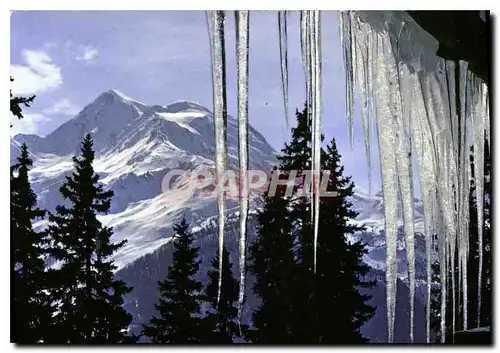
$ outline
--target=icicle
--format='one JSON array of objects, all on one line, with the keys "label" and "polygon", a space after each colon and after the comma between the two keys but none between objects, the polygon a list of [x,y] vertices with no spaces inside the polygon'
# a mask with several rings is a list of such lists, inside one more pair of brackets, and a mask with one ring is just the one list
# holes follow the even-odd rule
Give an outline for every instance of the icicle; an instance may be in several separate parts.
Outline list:
[{"label": "icicle", "polygon": [[314,187],[314,224],[314,272],[316,272],[316,265],[319,216],[319,195],[321,158],[321,31],[320,11],[311,11],[311,43],[310,47],[311,53],[311,59],[312,75],[311,79],[312,113],[313,130],[312,133],[313,157],[312,164]]},{"label": "icicle", "polygon": [[[447,280],[446,255],[446,235],[444,227],[440,226],[439,229],[438,242],[439,240],[439,254],[440,274],[441,304],[440,313],[441,317],[440,324],[441,339],[441,343],[445,343],[446,333],[446,320],[447,286]],[[439,223],[442,225],[443,222],[441,216],[440,219]],[[439,211],[438,213],[440,217],[441,215]]]},{"label": "icicle", "polygon": [[[472,74],[468,73],[466,63],[446,62],[436,55],[439,45],[436,39],[423,30],[405,12],[341,12],[340,19],[342,47],[345,65],[347,97],[346,101],[350,138],[352,125],[353,87],[355,83],[360,97],[365,135],[367,122],[374,99],[375,103],[384,196],[387,240],[387,299],[389,342],[393,340],[395,281],[395,225],[397,220],[391,214],[397,206],[394,198],[398,181],[404,199],[411,195],[411,172],[408,168],[412,160],[402,154],[414,140],[421,173],[420,177],[425,216],[427,263],[427,282],[431,279],[431,252],[434,232],[438,233],[441,289],[441,340],[445,341],[447,282],[455,288],[455,255],[458,251],[459,283],[463,304],[464,328],[467,328],[467,273],[469,208],[468,204],[469,192],[470,164],[468,158],[469,141],[474,141],[475,164],[478,169],[478,201],[484,199],[484,140],[489,141],[489,115],[487,85],[478,81],[472,82]],[[407,202],[406,212],[405,231],[410,227],[411,202]],[[483,226],[483,204],[479,202],[478,208],[479,228]],[[404,129],[416,113],[413,123],[419,129]],[[460,118],[457,117],[456,95],[460,98]],[[394,78],[394,62],[398,64],[398,78]],[[456,294],[452,291],[453,313],[456,305]],[[454,314],[451,323],[455,331],[456,319]],[[429,336],[429,316],[427,316],[427,336]],[[474,83],[475,93],[470,87],[467,83]],[[428,286],[427,300],[428,307],[430,295]],[[401,35],[407,36],[404,41],[399,39]],[[408,231],[405,236],[414,240]],[[481,273],[477,285],[481,287]],[[404,88],[410,84],[414,90]],[[393,41],[392,51],[389,40]],[[474,131],[472,138],[467,135]]]},{"label": "icicle", "polygon": [[356,33],[353,37],[355,44],[356,52],[359,53],[356,57],[356,70],[357,74],[356,78],[357,86],[359,93],[359,97],[361,101],[361,113],[363,124],[363,130],[365,142],[365,150],[367,162],[367,169],[369,188],[369,194],[371,194],[371,186],[372,182],[371,169],[370,134],[371,110],[370,102],[371,92],[370,81],[371,74],[369,70],[370,65],[364,65],[372,60],[370,53],[370,42],[369,27],[358,20],[357,19],[354,24],[357,28]]},{"label": "icicle", "polygon": [[477,327],[480,327],[481,302],[482,298],[482,276],[483,254],[483,230],[484,184],[484,150],[485,128],[485,117],[486,95],[483,93],[482,84],[477,82],[477,78],[474,83],[473,98],[475,101],[473,116],[474,128],[474,174],[476,190],[477,210],[478,238],[479,265],[478,272],[478,287],[477,318]]},{"label": "icicle", "polygon": [[340,13],[339,23],[340,21],[340,29],[341,41],[343,48],[343,53],[346,81],[346,109],[348,121],[348,132],[351,149],[353,149],[353,129],[354,125],[353,121],[354,113],[354,73],[353,69],[355,61],[355,48],[353,44],[353,37],[351,25],[352,25],[351,21],[352,17],[351,11],[344,11]]},{"label": "icicle", "polygon": [[240,191],[240,234],[239,247],[240,257],[239,261],[240,277],[239,288],[238,311],[238,320],[241,332],[241,322],[245,289],[246,251],[246,235],[249,203],[248,196],[248,181],[247,177],[248,165],[248,75],[249,65],[248,61],[249,53],[249,11],[235,11],[236,31],[236,46],[238,89],[238,118],[239,140],[239,157],[240,179],[241,186]]},{"label": "icicle", "polygon": [[[452,198],[453,224],[459,224],[457,208],[461,206],[458,191],[459,186],[458,177],[459,160],[458,143],[458,128],[459,122],[457,117],[455,72],[455,64],[451,61],[445,61],[446,78],[449,107],[448,115],[450,119],[448,126],[450,131],[451,141],[448,141],[448,152],[450,156],[449,176],[451,184],[449,189]],[[450,258],[452,290],[452,329],[453,335],[456,331],[456,300],[455,261],[455,257],[458,232],[456,227],[455,231],[450,240]]]},{"label": "icicle", "polygon": [[466,98],[467,92],[467,70],[468,66],[467,62],[460,61],[459,66],[459,85],[460,107],[460,152],[459,175],[460,175],[459,188],[460,200],[461,200],[459,212],[460,223],[459,246],[459,254],[461,265],[462,299],[463,307],[462,311],[463,315],[463,329],[467,331],[468,316],[467,273],[468,244],[469,226],[469,188],[470,190],[469,175],[470,163],[468,158],[469,154],[467,134],[468,129],[467,124]]},{"label": "icicle", "polygon": [[402,93],[411,93],[411,87],[408,81],[409,73],[408,69],[405,64],[401,66],[401,72],[398,73],[396,63],[391,63],[390,70],[393,70],[400,75],[399,80],[401,86],[392,85],[394,98],[400,101],[400,105],[393,105],[393,115],[396,119],[398,145],[396,151],[396,162],[399,184],[402,198],[403,214],[404,232],[408,262],[408,266],[410,311],[410,342],[413,342],[414,309],[415,283],[415,260],[414,237],[415,233],[414,226],[413,182],[411,156],[410,120],[412,99],[411,95],[402,95]]},{"label": "icicle", "polygon": [[279,40],[280,42],[280,53],[281,71],[282,87],[284,103],[285,120],[287,133],[288,135],[289,129],[288,100],[288,47],[287,24],[287,11],[278,11]]},{"label": "icicle", "polygon": [[427,116],[421,90],[420,83],[416,77],[413,77],[413,116],[414,146],[417,153],[417,159],[420,171],[420,181],[424,214],[425,239],[426,249],[427,298],[426,303],[426,342],[430,344],[430,314],[431,292],[432,275],[431,262],[431,257],[433,238],[434,233],[435,203],[436,184],[435,180],[436,170],[434,154],[434,147],[430,138],[430,128],[428,125]]},{"label": "icicle", "polygon": [[394,339],[394,326],[396,299],[397,269],[397,232],[398,226],[397,203],[397,183],[396,156],[395,148],[397,143],[395,127],[392,114],[390,107],[393,102],[390,99],[384,92],[391,83],[390,82],[395,80],[394,73],[388,70],[386,60],[389,45],[388,38],[384,36],[375,36],[376,53],[373,64],[375,65],[374,89],[377,96],[375,100],[376,106],[376,119],[379,143],[385,220],[386,248],[386,276],[388,332],[388,342],[392,343]]},{"label": "icicle", "polygon": [[310,85],[309,83],[311,74],[310,59],[308,56],[309,50],[309,20],[308,11],[300,11],[300,24],[301,46],[302,62],[303,62],[305,77],[306,99],[306,105],[307,109],[308,119],[310,119],[311,109],[310,110],[311,98]]},{"label": "icicle", "polygon": [[[307,122],[312,124],[312,135],[315,131],[312,119],[313,114],[312,111],[312,82],[313,78],[312,71],[312,61],[310,48],[311,40],[310,11],[305,11],[300,11],[300,23],[301,45],[302,60],[303,64],[305,77],[306,103]],[[311,194],[311,205],[310,209],[311,213],[311,225],[314,232],[314,205],[313,194]],[[314,157],[315,151],[314,144],[312,144],[311,153],[312,154],[311,161],[311,169],[312,167],[312,161],[314,161]],[[313,184],[314,182],[314,175],[312,175]],[[314,136],[312,136],[312,140],[314,140]],[[314,191],[314,183],[312,189]]]},{"label": "icicle", "polygon": [[[459,165],[459,137],[459,120],[456,113],[457,112],[456,101],[456,92],[455,71],[455,63],[452,61],[446,61],[446,71],[448,86],[448,90],[450,106],[450,114],[452,130],[453,147],[453,151],[455,159],[455,165]],[[458,187],[458,184],[455,186]]]},{"label": "icicle", "polygon": [[[434,108],[439,99],[435,97],[435,93],[431,84],[432,75],[425,75],[419,72],[419,77],[422,90],[422,96],[425,109],[426,109],[427,127],[421,131],[425,132],[423,138],[428,140],[432,147],[427,158],[438,161],[439,155],[436,150],[439,150],[438,131],[436,124],[438,110]],[[446,288],[446,273],[445,230],[443,226],[442,212],[440,206],[435,210],[437,211],[436,228],[438,236],[438,244],[440,271],[441,293],[441,330],[442,340],[444,343],[446,302]],[[435,178],[437,187],[437,176],[439,172],[439,166],[436,162],[436,168],[431,175],[426,177]],[[442,200],[442,190],[436,188],[438,202]]]},{"label": "icicle", "polygon": [[415,262],[413,208],[413,184],[411,154],[411,133],[410,129],[411,113],[411,109],[413,98],[411,92],[411,86],[409,78],[410,72],[407,66],[397,59],[399,47],[399,40],[406,22],[402,22],[397,39],[391,38],[391,45],[388,49],[389,53],[386,70],[390,72],[391,77],[388,83],[387,92],[390,96],[390,105],[391,113],[394,118],[397,145],[395,146],[396,158],[396,168],[398,175],[398,182],[402,200],[404,232],[408,263],[409,292],[410,312],[410,342],[413,342],[414,308],[415,282]]},{"label": "icicle", "polygon": [[435,213],[437,209],[435,205],[436,201],[435,197],[436,193],[436,163],[434,151],[434,147],[432,143],[430,128],[427,118],[427,114],[423,100],[420,83],[416,77],[413,77],[413,106],[414,146],[417,153],[417,158],[420,170],[420,181],[424,214],[424,219],[426,250],[427,293],[426,310],[426,342],[430,344],[430,314],[431,292],[432,275],[431,262],[431,257],[435,219]]},{"label": "icicle", "polygon": [[[227,100],[226,96],[225,55],[224,23],[225,19],[224,11],[209,11],[208,13],[211,49],[212,67],[212,76],[214,107],[213,111],[214,119],[215,141],[215,160],[216,178],[218,183],[223,177],[226,169],[227,153],[226,139],[227,121]],[[219,186],[217,196],[218,221],[219,257],[219,275],[217,301],[217,305],[220,299],[222,280],[222,269],[224,238],[225,214],[225,201],[222,187]]]},{"label": "icicle", "polygon": [[314,235],[314,250],[313,262],[314,272],[316,272],[316,264],[317,244],[319,220],[319,194],[320,178],[321,136],[321,54],[320,11],[301,11],[301,31],[303,62],[305,70],[305,77],[307,97],[307,104],[308,120],[311,124],[312,132],[312,161],[311,165],[313,178],[313,191],[311,197],[311,216]]},{"label": "icicle", "polygon": [[452,333],[454,334],[456,331],[455,322],[456,324],[456,295],[455,286],[456,288],[455,279],[455,239],[453,238],[451,239],[450,240],[450,258],[451,274],[451,278],[452,286],[451,284],[452,292]]}]

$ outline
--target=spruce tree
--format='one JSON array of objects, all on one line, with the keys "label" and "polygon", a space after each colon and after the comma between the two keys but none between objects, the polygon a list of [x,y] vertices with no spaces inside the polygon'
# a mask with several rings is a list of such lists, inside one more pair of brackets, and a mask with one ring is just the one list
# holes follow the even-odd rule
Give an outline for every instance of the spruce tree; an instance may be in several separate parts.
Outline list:
[{"label": "spruce tree", "polygon": [[47,239],[45,232],[35,232],[32,225],[33,221],[38,220],[44,217],[45,211],[36,207],[37,199],[31,187],[28,176],[32,161],[29,157],[27,146],[23,144],[21,148],[21,153],[16,164],[11,167],[10,175],[11,181],[11,244],[12,248],[11,267],[11,276],[13,283],[13,310],[11,314],[12,327],[11,336],[11,341],[18,343],[36,343],[46,341],[53,308],[46,291],[47,272],[45,270],[44,257],[46,253]]},{"label": "spruce tree", "polygon": [[66,176],[66,182],[59,188],[63,198],[69,201],[70,206],[56,206],[56,213],[50,215],[49,232],[52,240],[51,253],[60,265],[54,278],[54,298],[60,303],[59,312],[55,317],[58,336],[53,338],[55,342],[74,343],[95,343],[100,344],[129,342],[131,338],[126,336],[126,331],[133,317],[123,309],[123,296],[132,290],[123,281],[115,279],[113,271],[117,268],[110,257],[127,242],[111,243],[112,229],[101,224],[96,215],[109,212],[113,191],[105,191],[92,167],[95,157],[91,135],[87,134],[83,140],[80,158],[73,157],[75,169],[71,176]]},{"label": "spruce tree", "polygon": [[[326,148],[321,150],[321,172],[330,171],[327,190],[337,192],[337,196],[320,198],[320,207],[316,267],[314,274],[314,250],[313,243],[314,235],[311,218],[311,199],[304,196],[295,198],[292,210],[298,242],[298,272],[296,291],[297,302],[294,306],[295,330],[299,332],[296,336],[301,337],[301,343],[362,343],[367,341],[360,334],[360,327],[374,315],[374,308],[366,304],[370,297],[360,293],[360,288],[370,288],[374,282],[364,281],[363,277],[368,273],[369,267],[361,261],[366,251],[364,244],[350,241],[348,237],[364,229],[351,223],[357,216],[349,200],[354,193],[354,184],[350,177],[344,176],[344,168],[341,164],[341,159],[334,138]],[[297,126],[292,132],[292,141],[285,146],[280,157],[280,167],[285,173],[296,169],[300,177],[303,171],[311,170],[311,124],[307,117],[307,107],[301,112],[297,112]]]},{"label": "spruce tree", "polygon": [[[349,238],[357,232],[363,231],[364,227],[357,226],[351,223],[359,214],[353,210],[350,199],[354,194],[354,184],[350,177],[344,176],[344,168],[340,163],[341,156],[338,152],[334,138],[322,154],[322,169],[331,172],[328,185],[328,190],[337,192],[337,196],[333,198],[322,198],[320,204],[320,220],[318,240],[316,282],[316,301],[319,325],[317,335],[320,343],[363,343],[368,341],[360,334],[360,327],[374,315],[375,309],[366,303],[371,297],[360,293],[360,289],[373,287],[374,283],[363,279],[368,273],[369,266],[362,262],[362,258],[367,252],[365,245],[360,242],[354,242]],[[331,317],[336,317],[332,324]]]},{"label": "spruce tree", "polygon": [[[35,96],[27,97],[17,97],[13,96],[11,89],[10,92],[10,108],[11,114],[18,118],[18,119],[22,119],[23,117],[22,110],[22,106],[29,107],[33,102],[35,98]],[[15,80],[11,77],[10,80],[12,82]]]},{"label": "spruce tree", "polygon": [[223,251],[222,282],[220,299],[218,305],[217,302],[219,271],[219,255],[214,256],[211,263],[212,268],[208,273],[208,282],[205,289],[206,300],[209,305],[208,316],[207,314],[206,319],[211,328],[209,337],[205,343],[224,344],[233,343],[234,340],[242,336],[242,332],[246,332],[245,327],[241,327],[241,333],[238,323],[238,312],[237,305],[239,290],[238,282],[233,276],[232,267],[227,249],[224,246]]},{"label": "spruce tree", "polygon": [[[344,176],[334,139],[326,149],[322,149],[321,169],[330,171],[327,190],[337,192],[337,198],[320,198],[320,217],[318,237],[316,274],[314,270],[313,223],[311,219],[310,197],[299,195],[296,188],[292,197],[288,199],[273,200],[274,209],[264,209],[263,213],[270,212],[267,216],[261,218],[260,225],[266,229],[269,220],[280,219],[287,220],[286,224],[289,240],[281,247],[293,252],[291,265],[287,265],[288,273],[293,274],[286,284],[287,291],[281,291],[276,296],[276,302],[285,304],[287,310],[280,327],[287,334],[277,343],[361,343],[366,341],[360,334],[360,327],[374,315],[374,308],[365,303],[371,298],[360,293],[361,288],[371,287],[374,283],[362,279],[368,273],[369,267],[362,263],[362,257],[366,252],[364,245],[358,242],[350,242],[349,236],[364,229],[350,223],[357,215],[348,199],[354,194],[354,184],[349,177]],[[307,117],[307,108],[297,113],[297,127],[292,130],[292,140],[286,144],[279,157],[280,165],[279,169],[284,173],[297,172],[298,180],[304,180],[306,171],[311,170],[311,125]],[[275,264],[290,263],[287,256],[277,256],[273,251],[261,246],[256,252],[266,253],[265,258],[266,263]],[[262,286],[270,286],[286,278],[280,275],[270,275]],[[261,235],[259,229],[259,239],[264,237],[272,244],[276,231],[271,229],[269,234]],[[265,334],[271,336],[276,333],[269,328]],[[279,219],[274,213],[279,214]]]},{"label": "spruce tree", "polygon": [[159,300],[155,307],[159,315],[152,318],[149,323],[143,326],[142,334],[150,339],[151,343],[166,343],[177,344],[200,343],[207,339],[206,321],[201,318],[200,311],[200,304],[202,300],[202,283],[194,279],[199,269],[198,253],[199,249],[193,246],[193,236],[185,219],[181,223],[173,226],[175,234],[173,241],[174,250],[172,263],[169,267],[167,277],[162,281],[158,281],[160,296]]},{"label": "spruce tree", "polygon": [[293,293],[295,266],[293,248],[292,221],[288,207],[290,201],[278,195],[266,195],[264,197],[264,207],[258,214],[258,234],[249,248],[249,270],[256,278],[252,289],[260,301],[260,305],[254,312],[252,318],[253,328],[248,337],[253,343],[264,344],[285,344],[293,342],[291,327],[291,314],[294,292]]}]

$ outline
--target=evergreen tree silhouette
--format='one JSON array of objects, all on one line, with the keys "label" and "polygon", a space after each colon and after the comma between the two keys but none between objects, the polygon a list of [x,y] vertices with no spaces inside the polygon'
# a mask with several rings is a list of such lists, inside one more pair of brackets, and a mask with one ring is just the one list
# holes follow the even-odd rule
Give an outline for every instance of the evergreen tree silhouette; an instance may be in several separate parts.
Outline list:
[{"label": "evergreen tree silhouette", "polygon": [[212,268],[208,273],[209,280],[206,286],[205,292],[206,300],[209,305],[209,310],[206,319],[211,328],[211,332],[206,342],[208,343],[221,344],[233,343],[235,339],[241,337],[243,332],[246,332],[246,326],[241,327],[241,333],[238,323],[238,312],[237,305],[239,290],[238,282],[233,276],[232,265],[229,259],[229,254],[224,246],[223,253],[222,282],[220,300],[217,306],[218,281],[219,277],[219,255],[214,256],[211,263]]},{"label": "evergreen tree silhouette", "polygon": [[32,161],[29,157],[27,146],[23,144],[16,164],[12,166],[10,171],[11,189],[10,193],[11,199],[11,244],[12,248],[11,265],[11,276],[13,291],[12,299],[14,303],[11,315],[11,341],[17,343],[36,343],[46,341],[53,309],[47,293],[47,273],[45,269],[44,258],[46,254],[47,237],[45,232],[37,232],[33,230],[32,222],[42,219],[46,212],[36,207],[37,199],[31,187],[28,176]]},{"label": "evergreen tree silhouette", "polygon": [[[278,229],[270,229],[268,234],[259,234],[260,247],[254,249],[254,257],[264,256],[261,262],[270,267],[277,266],[286,266],[287,275],[275,274],[268,276],[261,284],[261,290],[281,282],[287,282],[282,287],[287,289],[275,293],[275,301],[284,307],[285,314],[278,330],[277,343],[366,343],[360,332],[360,327],[374,315],[374,308],[367,304],[370,297],[360,293],[360,289],[370,287],[375,283],[363,280],[369,269],[362,261],[362,257],[366,252],[365,246],[358,242],[351,242],[348,236],[364,229],[349,222],[357,217],[348,198],[354,194],[354,184],[349,177],[344,177],[339,155],[334,139],[329,146],[321,151],[321,170],[330,172],[327,187],[327,191],[337,191],[337,197],[320,198],[320,220],[319,224],[316,273],[314,273],[314,235],[309,196],[297,193],[300,189],[297,181],[292,197],[286,198],[281,195],[272,200],[273,209],[267,199],[263,213],[268,212],[266,216],[259,219],[261,227],[266,231],[271,220],[281,220]],[[279,172],[291,175],[291,171],[297,171],[297,180],[306,180],[306,171],[311,170],[311,126],[307,116],[307,108],[301,112],[297,111],[297,127],[292,130],[292,140],[286,144],[278,158],[280,162]],[[272,320],[275,315],[270,308],[267,314],[263,311],[255,313],[265,317],[259,325],[254,324],[261,335],[273,336],[275,328],[266,327],[266,319]],[[276,253],[273,248],[266,249],[263,240],[271,244],[275,241],[281,244],[282,253]],[[260,295],[262,301],[266,302],[268,294]],[[286,237],[287,241],[274,240],[277,235],[279,239]],[[262,276],[257,269],[256,277]]]},{"label": "evergreen tree silhouette", "polygon": [[110,257],[127,242],[111,243],[112,229],[101,224],[96,215],[109,212],[113,191],[105,191],[99,181],[99,175],[95,174],[93,164],[95,157],[91,135],[87,134],[83,140],[80,158],[73,157],[75,169],[71,176],[66,176],[66,182],[59,188],[63,198],[69,201],[70,207],[57,205],[55,214],[50,215],[49,233],[52,241],[51,254],[61,265],[54,276],[54,299],[60,303],[58,313],[54,318],[57,336],[53,338],[54,343],[94,343],[101,344],[134,342],[136,337],[126,337],[126,331],[133,317],[123,309],[123,296],[133,290],[122,281],[115,279],[113,271],[117,268]]},{"label": "evergreen tree silhouette", "polygon": [[254,293],[260,300],[260,305],[253,313],[252,317],[253,329],[249,332],[248,337],[251,342],[261,344],[284,344],[294,342],[291,330],[291,313],[293,302],[293,291],[295,267],[293,249],[292,220],[288,209],[289,201],[279,195],[272,195],[264,194],[264,208],[257,214],[258,224],[258,230],[257,235],[249,248],[249,270],[255,277],[253,288]]},{"label": "evergreen tree silhouette", "polygon": [[201,293],[202,283],[194,279],[199,269],[198,248],[193,246],[193,236],[185,219],[181,223],[173,226],[175,236],[173,240],[174,251],[172,263],[169,267],[167,277],[162,281],[158,281],[160,296],[159,300],[155,307],[159,315],[152,318],[149,323],[143,326],[142,334],[150,339],[151,343],[162,343],[181,344],[200,343],[207,339],[206,322],[200,315],[200,304],[203,298]]},{"label": "evergreen tree silhouette", "polygon": [[[35,96],[27,97],[17,97],[13,96],[12,91],[11,89],[10,91],[10,110],[13,115],[19,119],[23,118],[22,110],[22,106],[29,107],[33,102],[35,98]],[[11,76],[9,81],[13,82],[14,80]]]}]

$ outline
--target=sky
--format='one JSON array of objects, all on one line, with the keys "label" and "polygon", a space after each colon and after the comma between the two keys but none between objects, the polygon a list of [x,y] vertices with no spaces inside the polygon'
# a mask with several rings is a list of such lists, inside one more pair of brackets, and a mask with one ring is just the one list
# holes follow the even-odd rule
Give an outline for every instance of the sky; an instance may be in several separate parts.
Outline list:
[{"label": "sky", "polygon": [[[13,120],[12,136],[17,133],[45,135],[73,117],[101,93],[110,89],[116,89],[137,100],[149,104],[167,105],[177,100],[191,100],[213,110],[209,45],[206,19],[204,11],[19,11],[11,14],[11,74],[15,80],[11,87],[15,95],[37,95],[34,104],[25,110],[25,120],[19,121]],[[249,121],[276,150],[281,149],[287,137],[281,81],[277,19],[277,13],[270,11],[252,11],[250,16],[249,99]],[[352,176],[357,186],[367,190],[368,182],[364,140],[359,114],[355,115],[354,150],[349,147],[345,102],[345,79],[336,11],[322,11],[322,132],[328,141],[335,137],[347,174]],[[290,123],[295,121],[295,108],[303,109],[305,100],[304,73],[300,50],[298,13],[289,13],[288,41]],[[226,22],[226,45],[228,113],[237,116],[234,14],[228,11]],[[372,139],[372,160],[373,190],[380,190],[380,172],[376,140]]]}]

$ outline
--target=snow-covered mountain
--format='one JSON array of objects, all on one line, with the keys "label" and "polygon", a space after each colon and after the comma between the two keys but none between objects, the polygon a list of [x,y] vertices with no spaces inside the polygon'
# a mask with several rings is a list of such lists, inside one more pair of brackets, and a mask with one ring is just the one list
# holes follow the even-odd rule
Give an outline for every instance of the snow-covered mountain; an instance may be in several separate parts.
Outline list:
[{"label": "snow-covered mountain", "polygon": [[[120,268],[142,255],[152,251],[169,240],[172,222],[183,216],[194,224],[217,213],[213,197],[201,195],[195,198],[183,189],[162,190],[162,180],[168,172],[174,169],[181,169],[187,172],[202,166],[213,171],[214,140],[213,121],[209,110],[193,102],[183,101],[164,106],[157,105],[149,106],[133,100],[115,90],[111,90],[98,96],[96,100],[87,106],[74,118],[65,123],[44,138],[34,135],[16,135],[11,142],[11,160],[17,156],[20,144],[26,141],[34,162],[31,177],[32,186],[37,194],[40,207],[52,210],[63,201],[58,192],[59,187],[73,168],[72,157],[79,152],[84,135],[90,132],[93,137],[96,154],[95,168],[103,183],[115,192],[111,212],[101,218],[102,222],[114,228],[115,240],[128,239],[127,245],[116,255],[116,262]],[[249,127],[249,162],[251,168],[269,170],[275,162],[274,151],[261,134]],[[227,134],[230,169],[237,166],[237,148],[238,144],[237,121],[229,116]]]},{"label": "snow-covered mountain", "polygon": [[[203,263],[202,278],[210,260],[216,252],[214,233],[216,209],[215,197],[208,195],[193,195],[182,188],[162,189],[163,178],[172,169],[181,169],[188,172],[198,167],[214,170],[214,128],[212,114],[208,109],[194,102],[182,101],[167,105],[147,105],[130,98],[114,89],[101,94],[78,114],[45,137],[18,134],[11,139],[11,161],[17,157],[21,143],[26,142],[34,162],[30,177],[34,189],[38,196],[39,207],[51,210],[63,202],[57,190],[73,168],[72,158],[79,150],[85,133],[92,133],[96,155],[95,168],[104,184],[115,193],[110,214],[99,217],[103,223],[114,228],[114,241],[127,239],[127,245],[116,254],[115,260],[119,268],[119,275],[135,287],[127,299],[127,309],[134,314],[134,322],[141,323],[151,316],[156,295],[156,282],[165,276],[171,253],[170,238],[172,234],[172,224],[184,217],[189,221],[196,232]],[[385,293],[383,275],[385,264],[385,243],[383,233],[383,200],[380,193],[371,195],[358,189],[351,200],[359,215],[356,222],[367,225],[367,231],[354,237],[367,243],[369,252],[363,260],[374,269],[369,275],[377,280],[377,287],[373,289],[373,301],[378,305],[377,314],[366,326],[364,334],[376,341],[385,340]],[[271,170],[276,161],[276,153],[259,132],[249,126],[249,156],[251,169]],[[229,116],[227,132],[229,168],[236,168],[238,161],[238,144],[237,121]],[[404,242],[401,235],[398,250],[400,286],[405,287],[407,266]],[[425,263],[423,237],[417,237],[417,276],[423,284]],[[234,249],[231,256],[237,256],[237,221],[229,224],[226,231],[229,247]],[[417,231],[422,231],[422,207],[416,199],[415,218]],[[228,216],[237,217],[237,203],[228,202]],[[255,300],[249,290],[247,307],[251,308]],[[396,333],[396,341],[405,342],[407,335]],[[418,293],[424,293],[425,284],[418,287]],[[405,303],[404,294],[404,290],[397,295]],[[422,308],[415,316],[424,316]],[[45,222],[41,221],[35,226],[43,227]],[[236,270],[238,261],[233,261]],[[407,326],[407,320],[400,325]]]}]

